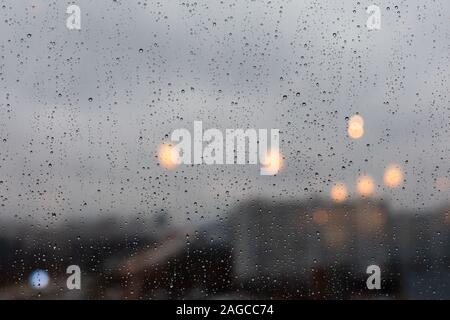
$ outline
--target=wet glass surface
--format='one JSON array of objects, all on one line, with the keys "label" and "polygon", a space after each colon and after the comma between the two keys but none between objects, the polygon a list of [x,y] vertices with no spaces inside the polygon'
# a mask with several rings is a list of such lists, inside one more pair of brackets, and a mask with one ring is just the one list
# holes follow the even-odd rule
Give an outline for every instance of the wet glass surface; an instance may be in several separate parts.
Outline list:
[{"label": "wet glass surface", "polygon": [[65,1],[19,0],[0,2],[0,299],[247,299],[431,299],[450,298],[450,162],[449,31],[450,3],[446,1],[242,1],[160,1],[88,0]]}]

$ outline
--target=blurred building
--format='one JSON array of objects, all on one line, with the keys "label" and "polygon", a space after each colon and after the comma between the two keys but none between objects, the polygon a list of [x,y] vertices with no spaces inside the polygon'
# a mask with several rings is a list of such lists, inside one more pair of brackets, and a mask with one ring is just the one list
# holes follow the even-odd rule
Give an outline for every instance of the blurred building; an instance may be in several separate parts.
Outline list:
[{"label": "blurred building", "polygon": [[[388,273],[394,270],[394,262],[391,257],[392,245],[390,216],[385,205],[380,201],[336,204],[317,200],[306,203],[297,202],[273,204],[263,200],[255,200],[242,205],[233,212],[230,221],[233,226],[232,231],[233,265],[234,279],[252,291],[257,290],[278,294],[283,298],[309,296],[315,294],[319,298],[346,296],[352,291],[352,287],[361,288],[361,283],[365,283],[367,265],[376,264]],[[389,279],[385,279],[386,287],[390,286]]]}]

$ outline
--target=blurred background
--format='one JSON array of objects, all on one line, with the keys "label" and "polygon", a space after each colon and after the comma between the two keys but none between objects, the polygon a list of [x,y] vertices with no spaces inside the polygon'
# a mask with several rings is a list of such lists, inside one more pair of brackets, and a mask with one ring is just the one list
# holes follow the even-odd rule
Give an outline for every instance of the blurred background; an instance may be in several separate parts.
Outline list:
[{"label": "blurred background", "polygon": [[[278,203],[264,199],[247,200],[236,207],[220,222],[211,222],[192,227],[176,227],[170,223],[167,212],[161,211],[154,219],[146,221],[138,217],[127,222],[112,218],[105,218],[89,224],[73,221],[55,231],[41,230],[29,234],[29,227],[17,226],[8,230],[0,239],[2,274],[0,278],[0,299],[31,299],[35,298],[58,299],[373,299],[450,299],[450,272],[449,268],[450,236],[450,209],[445,207],[419,215],[403,212],[394,215],[385,202],[374,200],[357,200],[340,204],[318,199]],[[368,290],[366,286],[366,268],[373,263],[381,268],[381,290]],[[73,263],[81,267],[81,290],[68,290],[66,268]]]},{"label": "blurred background", "polygon": [[[449,90],[450,60],[449,1],[355,1],[351,0],[195,1],[98,0],[94,1],[0,0],[0,275],[0,299],[374,299],[450,299],[450,105]],[[280,150],[276,176],[261,176],[258,165],[176,165],[170,143],[171,132],[182,127],[192,131],[194,121],[203,121],[203,128],[280,129]],[[381,267],[381,290],[366,289],[366,267],[373,264]],[[81,290],[68,290],[66,269],[70,265],[81,266]],[[81,30],[67,29],[68,6],[80,6]],[[380,29],[369,30],[366,24],[371,15],[365,10],[374,3],[380,8]]]}]

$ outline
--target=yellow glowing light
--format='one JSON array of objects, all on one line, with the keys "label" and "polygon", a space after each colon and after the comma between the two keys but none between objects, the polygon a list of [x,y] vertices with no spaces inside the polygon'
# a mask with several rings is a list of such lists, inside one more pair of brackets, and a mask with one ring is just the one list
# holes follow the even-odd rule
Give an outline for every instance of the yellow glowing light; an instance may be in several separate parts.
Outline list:
[{"label": "yellow glowing light", "polygon": [[375,211],[364,212],[360,212],[362,213],[357,216],[357,221],[358,227],[362,229],[365,232],[372,232],[384,226],[385,222],[385,215],[381,212],[374,210]]},{"label": "yellow glowing light", "polygon": [[436,188],[440,191],[446,191],[450,189],[450,180],[448,178],[444,177],[438,177],[436,181]]},{"label": "yellow glowing light", "polygon": [[374,194],[375,188],[375,184],[373,180],[370,176],[366,175],[360,177],[357,181],[356,188],[358,193],[363,197],[369,197]]},{"label": "yellow glowing light", "polygon": [[278,173],[281,169],[283,166],[283,161],[282,154],[278,151],[270,150],[266,155],[264,158],[263,165],[262,167],[266,175],[274,175]]},{"label": "yellow glowing light", "polygon": [[340,203],[346,200],[346,199],[348,195],[347,187],[343,183],[339,183],[335,185],[334,185],[331,190],[331,197],[333,201]]},{"label": "yellow glowing light", "polygon": [[323,225],[327,224],[329,220],[329,215],[327,211],[323,209],[319,209],[313,213],[313,220],[316,224]]},{"label": "yellow glowing light", "polygon": [[347,238],[347,235],[343,229],[338,227],[339,226],[331,224],[325,229],[324,233],[324,237],[327,244],[332,247],[336,248],[342,246],[345,242]]},{"label": "yellow glowing light", "polygon": [[403,173],[400,167],[400,166],[394,164],[389,166],[388,166],[385,171],[383,180],[384,180],[385,185],[390,188],[395,188],[399,186],[402,182],[403,177]]},{"label": "yellow glowing light", "polygon": [[166,168],[167,169],[173,169],[177,166],[179,158],[179,155],[177,151],[172,145],[168,144],[162,144],[159,149],[158,156],[159,161],[162,167]]},{"label": "yellow glowing light", "polygon": [[349,136],[354,139],[358,139],[362,137],[364,134],[364,121],[362,117],[358,115],[354,115],[349,119],[348,123],[348,127],[347,131]]}]

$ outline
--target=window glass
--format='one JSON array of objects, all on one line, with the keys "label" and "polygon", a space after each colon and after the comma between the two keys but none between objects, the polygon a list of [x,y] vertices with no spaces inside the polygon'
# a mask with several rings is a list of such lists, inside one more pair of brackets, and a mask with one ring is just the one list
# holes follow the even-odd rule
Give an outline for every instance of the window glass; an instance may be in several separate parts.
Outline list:
[{"label": "window glass", "polygon": [[450,3],[446,1],[317,1],[180,0],[174,1],[74,0],[66,1],[19,0],[0,3],[0,299],[373,299],[450,298],[450,164],[449,29]]}]

